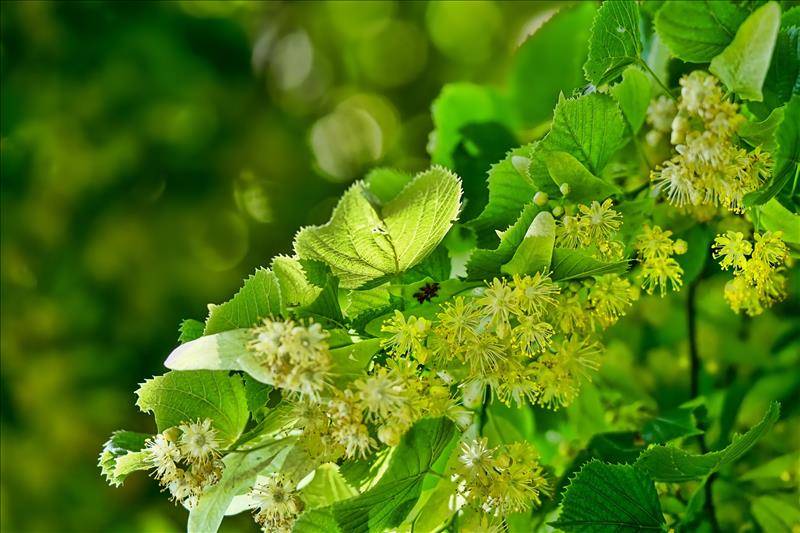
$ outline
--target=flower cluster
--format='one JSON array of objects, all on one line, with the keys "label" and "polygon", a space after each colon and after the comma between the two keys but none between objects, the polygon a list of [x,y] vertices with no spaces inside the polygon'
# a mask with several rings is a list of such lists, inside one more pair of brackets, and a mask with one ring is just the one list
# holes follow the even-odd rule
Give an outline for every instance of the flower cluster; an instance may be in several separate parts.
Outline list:
[{"label": "flower cluster", "polygon": [[541,494],[549,494],[550,490],[536,451],[528,442],[517,442],[500,447],[490,448],[485,438],[470,441],[462,443],[459,458],[459,463],[453,478],[458,485],[459,492],[469,504],[488,514],[498,516],[527,511],[534,505],[541,505]]},{"label": "flower cluster", "polygon": [[781,232],[754,233],[754,243],[746,239],[741,232],[729,231],[716,237],[714,243],[714,256],[719,262],[721,269],[732,269],[734,278],[725,285],[724,295],[726,300],[735,312],[745,311],[750,316],[761,314],[765,309],[786,296],[786,280],[782,273],[783,268],[788,258],[788,250],[781,238]]},{"label": "flower cluster", "polygon": [[562,289],[546,276],[538,273],[532,276],[514,276],[511,280],[495,279],[475,298],[458,297],[438,314],[431,338],[434,365],[463,378],[466,383],[475,382],[489,386],[496,397],[506,404],[532,402],[554,408],[571,403],[578,393],[582,381],[590,378],[590,371],[597,369],[601,347],[591,335],[596,327],[605,328],[616,322],[635,297],[627,280],[606,276]]},{"label": "flower cluster", "polygon": [[152,469],[152,475],[171,495],[172,499],[188,508],[194,507],[200,495],[205,488],[216,483],[220,478],[223,469],[216,432],[209,419],[187,422],[158,434],[146,442],[145,452]]},{"label": "flower cluster", "polygon": [[651,129],[647,132],[646,139],[647,143],[654,146],[661,142],[661,140],[670,136],[673,121],[677,113],[677,108],[674,100],[667,95],[662,95],[650,102],[646,114],[646,120]]},{"label": "flower cluster", "polygon": [[[663,190],[670,202],[679,207],[721,206],[735,212],[741,212],[743,196],[759,187],[770,172],[770,156],[757,148],[750,152],[735,144],[735,134],[745,118],[739,113],[737,104],[725,98],[716,78],[704,71],[695,71],[680,79],[681,94],[677,104],[677,113],[671,123],[671,144],[675,146],[677,154],[652,173],[651,177],[657,188]],[[660,100],[653,104],[648,114],[655,131],[662,133],[668,106]]]},{"label": "flower cluster", "polygon": [[641,265],[640,277],[643,288],[651,295],[658,288],[662,297],[670,286],[674,290],[679,290],[682,285],[682,278],[683,270],[673,256],[676,254],[680,255],[688,251],[687,243],[681,239],[673,241],[671,237],[672,232],[668,230],[663,230],[658,226],[645,225],[642,232],[638,237],[634,245]]},{"label": "flower cluster", "polygon": [[607,199],[603,202],[594,201],[589,205],[578,204],[576,214],[562,216],[557,227],[558,245],[565,248],[588,248],[593,247],[599,259],[610,260],[621,259],[624,249],[623,243],[613,238],[622,226],[622,216],[614,209],[612,199]]},{"label": "flower cluster", "polygon": [[331,364],[327,334],[319,324],[313,323],[308,325],[298,324],[291,321],[283,321],[264,319],[261,325],[252,329],[251,338],[248,349],[264,373],[262,379],[296,396],[301,395],[318,399],[329,383],[328,378]]},{"label": "flower cluster", "polygon": [[255,503],[254,516],[255,520],[265,532],[290,533],[293,529],[295,521],[304,509],[304,505],[293,485],[287,477],[278,473],[273,473],[258,479],[249,494]]}]

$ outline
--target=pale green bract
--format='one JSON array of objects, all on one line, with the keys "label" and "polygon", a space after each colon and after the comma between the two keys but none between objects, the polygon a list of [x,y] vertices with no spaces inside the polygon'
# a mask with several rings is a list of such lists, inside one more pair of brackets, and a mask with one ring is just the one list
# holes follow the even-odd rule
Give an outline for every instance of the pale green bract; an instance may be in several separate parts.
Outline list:
[{"label": "pale green bract", "polygon": [[781,11],[778,4],[772,0],[752,13],[740,26],[732,42],[718,55],[712,59],[709,70],[719,78],[728,88],[747,100],[761,101],[763,97],[762,90],[763,84],[768,71],[781,21]]},{"label": "pale green bract", "polygon": [[416,176],[394,199],[379,207],[372,205],[362,182],[356,183],[344,195],[334,211],[330,221],[325,226],[307,227],[299,232],[295,239],[294,248],[300,258],[323,261],[329,265],[343,288],[356,288],[376,279],[399,274],[419,263],[439,244],[456,219],[460,208],[461,184],[457,176],[444,168],[436,166]]}]

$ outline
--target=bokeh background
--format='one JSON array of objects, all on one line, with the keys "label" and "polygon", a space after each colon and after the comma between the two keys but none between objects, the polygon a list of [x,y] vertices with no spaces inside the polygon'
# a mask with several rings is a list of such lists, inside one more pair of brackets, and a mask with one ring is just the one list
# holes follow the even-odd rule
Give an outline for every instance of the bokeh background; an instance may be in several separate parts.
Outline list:
[{"label": "bokeh background", "polygon": [[[96,466],[97,453],[111,431],[122,428],[150,432],[152,422],[135,410],[133,392],[139,382],[162,371],[161,362],[176,341],[179,320],[205,317],[207,303],[227,300],[248,273],[278,253],[288,253],[297,227],[326,220],[338,195],[368,167],[385,164],[415,171],[427,165],[426,145],[432,126],[430,105],[445,83],[456,81],[492,82],[502,78],[514,50],[552,2],[241,2],[5,1],[0,4],[0,121],[2,256],[2,380],[0,389],[2,464],[0,527],[4,532],[181,531],[186,513],[172,505],[145,476],[132,476],[122,490],[107,487]],[[248,516],[225,524],[227,530],[253,530]]]}]

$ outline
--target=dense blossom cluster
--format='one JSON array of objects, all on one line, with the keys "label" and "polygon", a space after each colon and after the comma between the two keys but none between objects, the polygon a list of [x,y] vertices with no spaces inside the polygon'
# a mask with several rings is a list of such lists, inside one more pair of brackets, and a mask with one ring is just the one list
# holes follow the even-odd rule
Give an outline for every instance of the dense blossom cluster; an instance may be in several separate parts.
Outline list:
[{"label": "dense blossom cluster", "polygon": [[[658,189],[662,190],[672,204],[680,207],[719,206],[741,213],[743,196],[759,187],[770,172],[770,156],[758,148],[749,152],[737,145],[735,134],[745,119],[738,111],[738,105],[725,97],[717,79],[704,71],[694,71],[680,79],[681,94],[674,108],[676,112],[670,124],[670,142],[678,153],[652,173],[652,179]],[[665,134],[666,117],[674,110],[663,97],[652,103],[648,112],[648,119],[653,129],[647,140],[653,141]]]},{"label": "dense blossom cluster", "polygon": [[205,488],[214,484],[219,480],[223,469],[216,432],[209,419],[187,422],[176,427],[170,428],[148,440],[145,449],[153,477],[168,491],[173,499],[188,508],[194,507],[199,496]]},{"label": "dense blossom cluster", "polygon": [[781,232],[754,233],[754,243],[744,237],[743,232],[729,231],[716,237],[714,243],[714,256],[719,262],[721,269],[732,269],[734,278],[725,285],[724,295],[731,308],[737,313],[743,311],[752,316],[760,314],[774,303],[783,299],[786,295],[786,280],[782,272],[789,257],[788,249],[781,238]]},{"label": "dense blossom cluster", "polygon": [[249,494],[255,503],[254,516],[255,520],[265,532],[290,533],[293,529],[296,519],[304,509],[304,504],[299,496],[295,486],[287,477],[279,473],[272,473],[266,476],[260,476],[251,490]]},{"label": "dense blossom cluster", "polygon": [[603,202],[594,201],[589,205],[578,204],[576,213],[564,215],[559,221],[557,229],[557,236],[558,246],[575,249],[590,248],[600,259],[609,260],[617,260],[622,258],[624,247],[622,242],[614,238],[622,225],[622,215],[614,209],[612,199],[607,199]]},{"label": "dense blossom cluster", "polygon": [[682,285],[682,278],[683,270],[673,256],[685,253],[688,248],[687,243],[680,239],[673,241],[671,231],[662,229],[658,226],[645,225],[642,232],[634,244],[641,267],[640,276],[643,288],[651,295],[657,288],[662,296],[666,293],[667,289],[678,290]]},{"label": "dense blossom cluster", "polygon": [[528,511],[532,505],[540,506],[542,494],[550,494],[550,489],[536,451],[528,442],[519,442],[492,448],[488,447],[487,438],[481,438],[462,443],[459,456],[459,463],[453,478],[458,485],[459,494],[471,505],[486,513],[496,516]]}]

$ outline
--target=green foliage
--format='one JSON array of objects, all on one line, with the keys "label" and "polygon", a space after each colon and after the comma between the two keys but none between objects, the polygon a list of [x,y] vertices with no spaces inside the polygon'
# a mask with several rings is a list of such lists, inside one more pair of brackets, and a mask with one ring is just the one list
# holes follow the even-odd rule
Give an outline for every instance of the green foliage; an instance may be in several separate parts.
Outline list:
[{"label": "green foliage", "polygon": [[739,28],[730,44],[718,55],[712,59],[709,69],[715,75],[731,90],[740,95],[743,99],[759,101],[763,100],[762,88],[768,71],[780,25],[781,10],[778,4],[773,1],[765,4],[749,15]]},{"label": "green foliage", "polygon": [[553,249],[552,272],[552,279],[560,281],[567,281],[608,274],[619,273],[625,272],[628,267],[627,261],[619,261],[605,262],[594,258],[590,251],[582,250],[559,248]]},{"label": "green foliage", "polygon": [[649,474],[651,478],[657,481],[672,482],[681,482],[705,477],[715,472],[724,466],[737,460],[753,447],[763,436],[767,434],[779,417],[779,407],[778,403],[772,403],[761,421],[742,436],[735,436],[733,440],[728,446],[721,450],[698,455],[687,452],[679,448],[659,445],[653,446],[644,451],[636,462],[636,466]]},{"label": "green foliage", "polygon": [[549,212],[540,212],[535,218],[526,232],[524,237],[511,259],[500,268],[502,272],[509,275],[520,274],[532,274],[538,272],[549,273],[555,239],[555,220]]},{"label": "green foliage", "polygon": [[596,86],[612,81],[620,75],[626,66],[639,60],[642,49],[641,39],[639,33],[639,11],[637,2],[633,0],[611,0],[603,3],[598,11],[591,29],[591,38],[589,42],[589,53],[584,68],[587,79]]},{"label": "green foliage", "polygon": [[595,460],[587,463],[571,481],[565,492],[558,520],[551,525],[563,531],[577,531],[586,532],[664,530],[664,519],[662,515],[658,495],[652,480],[645,474],[632,466],[606,464]]},{"label": "green foliage", "polygon": [[472,253],[466,266],[468,279],[487,279],[500,274],[502,266],[512,259],[516,250],[523,241],[528,230],[536,216],[540,212],[540,208],[531,202],[523,210],[516,222],[501,234],[497,248],[491,250],[483,249],[477,249]]},{"label": "green foliage", "polygon": [[104,445],[99,458],[99,466],[108,483],[115,486],[120,486],[128,475],[134,471],[149,468],[150,464],[142,450],[149,435],[128,431],[121,430],[113,433],[109,439]]},{"label": "green foliage", "polygon": [[246,279],[244,285],[231,300],[222,304],[209,306],[209,314],[206,322],[204,334],[208,335],[233,329],[250,327],[256,324],[260,319],[271,316],[276,316],[280,313],[281,307],[280,287],[274,273],[265,269],[257,269],[253,275]]},{"label": "green foliage", "polygon": [[455,434],[454,423],[444,419],[428,419],[419,422],[407,432],[399,446],[395,449],[387,469],[375,486],[357,497],[333,505],[333,513],[340,528],[344,531],[357,533],[378,530],[399,525],[419,497],[425,478],[439,458],[449,447]]},{"label": "green foliage", "polygon": [[618,187],[597,177],[587,170],[574,156],[567,152],[557,151],[546,154],[544,157],[548,172],[555,184],[559,186],[567,184],[570,190],[569,197],[572,201],[589,203],[593,200],[603,199],[621,192]]},{"label": "green foliage", "polygon": [[647,109],[652,96],[651,81],[638,67],[632,66],[625,69],[622,75],[622,81],[611,87],[611,93],[617,102],[624,116],[634,135],[639,132],[645,121]]},{"label": "green foliage", "polygon": [[669,48],[673,55],[684,61],[698,63],[709,62],[726,48],[732,41],[738,28],[747,16],[747,12],[733,3],[718,1],[669,0],[664,3],[655,16],[655,28],[659,36]]},{"label": "green foliage", "polygon": [[187,422],[205,419],[211,420],[223,446],[235,442],[242,433],[249,417],[243,382],[241,377],[218,371],[196,370],[198,371],[172,371],[145,381],[136,392],[138,398],[136,404],[143,412],[153,413],[159,431]]},{"label": "green foliage", "polygon": [[415,177],[395,198],[382,206],[379,213],[366,197],[363,183],[356,184],[347,191],[334,211],[329,223],[324,226],[303,228],[295,239],[295,251],[301,258],[326,262],[338,278],[343,288],[355,288],[375,279],[398,274],[414,266],[427,256],[442,240],[455,219],[460,207],[461,188],[458,178],[441,167],[435,167]]}]

